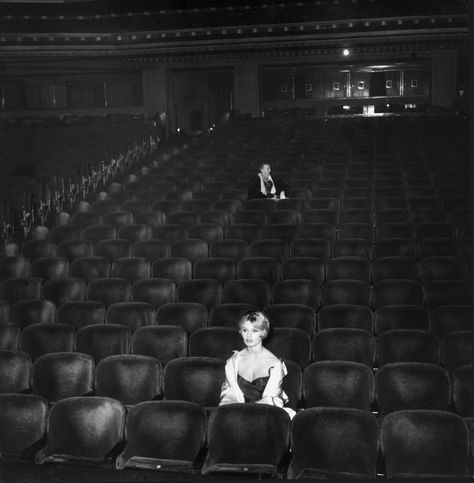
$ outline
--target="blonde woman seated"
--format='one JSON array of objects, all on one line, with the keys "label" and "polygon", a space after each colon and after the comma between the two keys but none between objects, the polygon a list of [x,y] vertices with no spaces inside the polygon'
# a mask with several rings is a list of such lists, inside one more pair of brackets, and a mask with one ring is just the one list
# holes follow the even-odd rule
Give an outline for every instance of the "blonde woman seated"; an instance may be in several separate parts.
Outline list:
[{"label": "blonde woman seated", "polygon": [[295,410],[284,406],[288,403],[288,397],[282,387],[283,380],[287,373],[287,369],[284,363],[263,346],[262,342],[268,334],[270,327],[268,318],[262,312],[249,312],[242,317],[239,323],[240,334],[246,347],[240,351],[234,351],[233,355],[228,359],[225,368],[226,380],[222,385],[220,405],[245,402],[261,404],[267,404],[283,408],[292,418],[295,414]]}]

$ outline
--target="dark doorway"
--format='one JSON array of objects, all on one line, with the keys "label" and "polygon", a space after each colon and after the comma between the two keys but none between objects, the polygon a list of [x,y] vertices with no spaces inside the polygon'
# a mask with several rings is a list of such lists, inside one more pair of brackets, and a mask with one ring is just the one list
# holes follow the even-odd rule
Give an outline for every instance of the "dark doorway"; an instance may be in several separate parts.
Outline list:
[{"label": "dark doorway", "polygon": [[201,110],[192,110],[194,111],[190,111],[190,124],[191,128],[193,131],[197,131],[202,130],[203,118],[203,111]]},{"label": "dark doorway", "polygon": [[370,78],[370,84],[369,95],[370,97],[381,96],[387,96],[386,90],[385,77],[385,72],[372,72]]}]

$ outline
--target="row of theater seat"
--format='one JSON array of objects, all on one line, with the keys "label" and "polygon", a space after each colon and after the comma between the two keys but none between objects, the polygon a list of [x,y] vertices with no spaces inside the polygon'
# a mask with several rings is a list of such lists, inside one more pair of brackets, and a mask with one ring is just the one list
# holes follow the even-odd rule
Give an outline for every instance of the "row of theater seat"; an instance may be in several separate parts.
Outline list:
[{"label": "row of theater seat", "polygon": [[[161,165],[139,173],[125,185],[125,190],[137,192],[149,189],[157,183],[161,183],[160,190],[175,189],[190,190],[196,192],[201,189],[218,191],[246,189],[250,177],[255,174],[256,168],[250,165],[253,159],[267,157],[275,173],[297,189],[305,189],[316,194],[321,191],[327,196],[329,192],[337,196],[347,191],[352,196],[366,194],[393,195],[432,195],[445,196],[466,191],[466,183],[456,166],[452,166],[451,170],[444,169],[440,166],[433,167],[428,163],[415,158],[402,164],[396,156],[386,161],[379,155],[374,163],[369,157],[361,160],[353,159],[349,156],[338,157],[335,153],[322,153],[323,150],[311,152],[307,147],[302,147],[306,152],[307,159],[303,161],[295,154],[289,154],[288,160],[280,160],[286,154],[278,151],[266,156],[260,151],[242,153],[240,158],[233,163],[221,158],[212,160],[211,156],[225,156],[226,149],[195,153],[189,152],[173,159],[173,165]],[[163,179],[168,179],[167,184],[163,184]],[[213,164],[206,167],[202,164]]]},{"label": "row of theater seat", "polygon": [[[195,402],[172,400],[147,401],[126,409],[120,401],[93,396],[58,400],[49,410],[45,399],[38,403],[43,414],[33,418],[26,408],[27,425],[8,417],[1,445],[32,456],[31,444],[23,444],[13,429],[20,426],[35,433],[28,443],[47,443],[35,461],[72,461],[104,462],[106,453],[117,468],[132,466],[169,469],[173,459],[181,460],[173,469],[194,469],[206,473],[219,470],[278,474],[282,458],[291,464],[279,473],[290,478],[343,475],[376,477],[378,457],[388,477],[410,474],[473,475],[466,462],[472,451],[472,418],[460,419],[461,413],[470,417],[472,365],[469,283],[464,279],[421,283],[417,280],[389,280],[376,291],[367,280],[324,281],[335,253],[333,242],[358,235],[352,248],[368,247],[369,251],[342,253],[375,259],[385,256],[409,256],[408,266],[420,268],[425,257],[419,250],[423,239],[443,236],[457,252],[429,254],[469,258],[469,226],[459,200],[468,199],[463,176],[453,163],[444,171],[446,149],[431,136],[432,150],[418,132],[404,131],[405,144],[392,137],[382,149],[362,129],[354,142],[323,123],[326,136],[318,137],[304,128],[292,143],[285,137],[276,140],[272,129],[263,136],[253,124],[242,131],[197,139],[194,147],[160,162],[149,162],[121,185],[110,186],[108,199],[80,205],[87,210],[57,219],[65,225],[32,232],[60,247],[66,241],[69,263],[75,257],[72,245],[89,247],[91,256],[106,238],[124,238],[132,248],[142,237],[165,240],[170,260],[171,244],[180,238],[202,238],[209,245],[242,237],[247,245],[270,234],[303,251],[273,257],[280,261],[296,256],[315,257],[325,276],[321,281],[283,280],[274,284],[235,280],[234,288],[211,302],[214,285],[188,279],[188,296],[178,296],[180,282],[174,282],[172,298],[158,296],[161,281],[154,279],[136,281],[136,297],[115,300],[116,285],[107,282],[114,297],[100,295],[101,281],[91,286],[68,278],[41,282],[39,292],[10,287],[4,279],[0,296],[11,315],[29,294],[40,294],[32,304],[50,301],[59,314],[74,311],[77,295],[80,304],[102,304],[102,317],[127,309],[118,325],[103,317],[100,324],[65,326],[60,322],[35,324],[32,316],[22,329],[12,322],[0,323],[0,328],[16,326],[18,344],[30,334],[44,334],[30,344],[32,370],[44,361],[62,357],[58,352],[40,356],[42,344],[55,343],[54,331],[70,333],[76,350],[78,338],[84,337],[84,353],[70,352],[65,357],[82,357],[95,363],[95,374],[111,360],[124,369],[119,355],[108,355],[116,340],[99,339],[110,331],[125,335],[125,353],[141,345],[141,354],[156,358],[178,392],[175,399],[198,397],[203,387],[204,360],[219,351],[216,365],[222,369],[225,359],[240,341],[233,318],[232,328],[211,326],[210,316],[224,306],[222,320],[228,321],[225,304],[245,304],[269,311],[274,331],[268,342],[273,351],[287,360],[289,374],[284,383],[295,408],[316,399],[316,406],[350,401],[358,393],[371,394],[363,409],[319,407],[300,410],[291,424],[282,409],[257,405],[237,405],[207,411]],[[246,183],[255,170],[248,163],[264,158],[291,183],[294,198],[275,203],[245,201]],[[188,304],[207,312],[207,328],[180,323],[164,326],[158,316]],[[316,316],[307,330],[295,327],[299,318],[291,311],[277,314],[282,301],[286,305],[302,304]],[[136,396],[126,381],[139,382],[139,378],[119,370],[101,380]],[[36,394],[0,395],[13,401],[4,413],[14,414],[10,407],[24,409]],[[140,326],[144,319],[137,315],[137,299],[159,325]],[[351,328],[323,326],[333,308],[333,319],[352,320]],[[205,224],[216,225],[224,240],[207,239]],[[382,234],[406,238],[393,241],[389,252],[383,252]],[[108,433],[108,409],[114,406],[119,423]],[[417,300],[394,318],[389,317],[394,303],[412,303]],[[201,377],[189,378],[193,361],[200,359]],[[181,365],[186,369],[185,384],[172,369]],[[47,388],[55,371],[49,370],[42,380]],[[452,304],[465,303],[455,316],[449,310]],[[393,411],[398,403],[411,405],[406,412]],[[212,377],[215,398],[222,379]],[[179,416],[192,404],[186,425]],[[375,324],[385,312],[385,331]],[[398,431],[396,441],[387,436],[389,427]],[[417,362],[393,362],[393,358],[416,358]],[[303,398],[304,381],[317,383],[311,391],[308,386]],[[234,159],[223,162],[231,150],[236,150]],[[378,406],[379,418],[371,412],[375,400]],[[413,252],[391,251],[408,245]],[[394,331],[395,319],[407,324]],[[285,317],[291,327],[277,326]],[[138,360],[137,355],[127,354],[124,360]],[[175,334],[176,346],[164,333]],[[330,178],[344,174],[344,183]],[[373,314],[374,325],[368,325],[368,313]],[[21,255],[26,241],[13,256]],[[434,359],[418,361],[429,353]],[[410,439],[415,432],[420,446]],[[100,226],[85,232],[86,225]],[[293,396],[298,385],[302,396]],[[164,187],[165,178],[175,185]],[[412,409],[419,404],[430,409]]]},{"label": "row of theater seat", "polygon": [[[302,164],[293,159],[285,165],[276,163],[274,159],[269,161],[274,167],[278,176],[289,184],[292,196],[304,196],[308,198],[315,196],[360,197],[364,196],[413,198],[431,196],[442,200],[451,197],[467,194],[467,184],[458,173],[454,172],[433,174],[429,167],[424,166],[415,172],[408,169],[378,169],[365,165],[353,163],[338,168],[334,160],[324,163],[315,161]],[[256,168],[246,169],[253,155],[248,155],[244,165],[238,166],[225,163],[213,167],[212,172],[192,165],[171,167],[164,165],[143,169],[132,176],[122,185],[116,184],[113,188],[114,193],[120,189],[126,194],[111,196],[113,200],[122,201],[132,198],[150,200],[149,196],[139,194],[150,191],[161,192],[156,199],[165,199],[185,201],[195,198],[194,194],[204,192],[196,198],[214,198],[227,196],[225,192],[230,191],[238,199],[241,191],[246,193],[249,180],[256,172]],[[175,158],[175,162],[181,162]]]},{"label": "row of theater seat", "polygon": [[127,411],[124,405],[115,399],[102,397],[76,397],[63,399],[49,409],[45,400],[38,395],[0,395],[0,408],[9,418],[2,418],[0,442],[2,453],[13,458],[20,455],[38,464],[81,463],[119,469],[135,468],[208,474],[232,474],[288,477],[294,479],[303,477],[318,478],[345,477],[374,478],[378,476],[403,477],[409,474],[416,477],[472,477],[472,420],[446,411],[409,409],[392,412],[380,422],[368,411],[336,407],[311,408],[298,412],[291,422],[282,408],[266,405],[233,404],[216,408],[208,416],[200,405],[184,401],[152,401],[140,403]]},{"label": "row of theater seat", "polygon": [[[377,258],[372,261],[364,257],[352,256],[341,256],[327,259],[305,256],[278,259],[278,244],[269,245],[275,252],[261,250],[262,255],[242,257],[237,260],[227,257],[205,257],[200,249],[207,249],[204,242],[198,244],[196,240],[186,240],[173,246],[181,248],[178,256],[160,257],[157,251],[163,248],[163,244],[154,244],[148,247],[148,255],[153,259],[137,256],[120,257],[122,250],[121,243],[113,243],[101,244],[101,251],[96,245],[96,252],[103,255],[77,257],[70,261],[62,256],[41,257],[31,261],[23,257],[8,257],[0,258],[0,281],[10,278],[39,278],[43,280],[77,277],[89,282],[98,278],[126,278],[132,283],[144,278],[168,278],[177,283],[184,280],[199,279],[214,279],[223,284],[230,280],[249,278],[263,279],[272,284],[280,280],[297,279],[305,279],[320,283],[327,281],[343,279],[352,279],[375,283],[385,280],[403,279],[413,280],[426,283],[438,280],[452,280],[465,281],[470,280],[469,266],[461,257],[447,256],[424,257],[421,261],[405,256],[390,256]],[[113,253],[106,257],[105,249]],[[188,253],[188,247],[192,247],[193,253]]]},{"label": "row of theater seat", "polygon": [[[295,156],[286,163],[279,163],[277,155],[268,161],[278,176],[289,184],[291,196],[310,198],[319,196],[344,198],[363,197],[398,197],[413,198],[430,196],[440,200],[468,194],[468,185],[460,173],[454,168],[450,171],[434,170],[428,165],[412,163],[397,169],[395,159],[390,170],[378,163],[359,163],[344,160],[339,164],[337,159],[316,159],[302,164]],[[172,166],[165,164],[143,168],[121,185],[114,185],[114,192],[121,188],[126,194],[110,197],[118,201],[133,198],[149,200],[149,196],[139,194],[148,191],[160,191],[158,199],[166,199],[187,201],[202,192],[197,198],[227,196],[227,191],[238,199],[243,191],[246,195],[249,179],[258,171],[253,167],[248,169],[253,157],[264,157],[257,153],[244,155],[239,164],[222,161],[208,170],[200,165],[199,153],[193,157],[191,153],[184,157],[175,156]],[[191,192],[192,196],[182,193]],[[172,192],[179,191],[179,195]]]},{"label": "row of theater seat", "polygon": [[[187,190],[176,187],[175,191],[166,192],[166,182],[160,185],[146,186],[144,191],[132,191],[128,189],[130,185],[125,185],[121,190],[111,192],[106,200],[97,200],[86,206],[93,214],[106,216],[114,210],[128,211],[134,214],[154,208],[167,214],[174,211],[191,210],[208,211],[214,209],[225,209],[230,205],[223,200],[239,200],[241,203],[232,203],[233,212],[243,209],[263,209],[269,214],[283,209],[296,210],[302,214],[311,209],[332,209],[338,212],[354,209],[377,211],[388,209],[408,210],[412,218],[419,209],[421,215],[434,216],[455,222],[465,218],[466,213],[461,201],[468,197],[468,192],[463,192],[462,188],[441,194],[431,191],[425,192],[421,191],[404,193],[403,190],[395,190],[391,187],[382,186],[373,191],[360,186],[363,180],[355,178],[353,188],[322,188],[312,191],[302,188],[302,181],[298,181],[290,196],[280,202],[271,204],[247,200],[247,190],[243,187],[238,189],[234,183],[233,187],[226,184],[213,183],[211,187],[194,191]],[[73,219],[79,220],[82,216],[74,214]]]},{"label": "row of theater seat", "polygon": [[[387,195],[372,199],[366,196],[352,197],[344,197],[342,203],[337,196],[311,196],[307,192],[282,200],[246,199],[247,195],[245,191],[230,191],[220,199],[211,199],[212,193],[203,190],[197,192],[187,200],[159,200],[128,199],[122,202],[115,199],[107,199],[94,202],[90,207],[90,212],[96,220],[100,215],[104,223],[113,222],[118,219],[120,223],[129,223],[136,217],[138,221],[144,218],[143,212],[158,211],[165,214],[165,221],[172,223],[179,212],[197,212],[202,213],[218,210],[225,210],[232,214],[231,221],[244,222],[253,217],[264,223],[281,223],[288,218],[288,212],[293,212],[292,223],[323,221],[337,224],[351,222],[411,222],[415,223],[428,222],[448,223],[456,225],[470,221],[467,208],[458,205],[464,200],[460,197],[448,198],[443,202],[434,196],[424,196],[408,198]],[[72,217],[71,222],[84,222],[88,217],[77,214]],[[190,192],[178,190],[173,192],[176,197]],[[155,191],[146,192],[149,198],[155,197]],[[113,213],[121,213],[121,219]],[[127,195],[124,191],[118,192]]]},{"label": "row of theater seat", "polygon": [[[105,238],[124,238],[133,241],[141,239],[160,238],[170,240],[178,238],[202,238],[209,242],[224,238],[232,238],[238,227],[247,224],[257,225],[260,229],[253,234],[254,239],[267,238],[279,227],[287,231],[286,239],[318,237],[333,241],[337,238],[364,238],[369,240],[397,236],[419,240],[430,237],[454,238],[460,240],[469,239],[470,223],[465,221],[455,224],[442,220],[429,218],[409,220],[408,216],[400,216],[399,210],[386,210],[378,212],[374,221],[364,210],[348,210],[346,218],[342,212],[341,219],[335,210],[310,210],[303,214],[293,210],[278,210],[268,215],[262,210],[242,210],[232,213],[232,203],[237,200],[225,200],[227,208],[204,211],[179,211],[166,215],[162,211],[152,210],[133,214],[129,212],[115,211],[106,216],[99,217],[92,213],[80,213],[81,219],[73,218],[77,223],[53,226],[47,235],[50,240],[59,243],[64,240],[83,238],[93,242]],[[173,239],[170,232],[174,229]],[[185,225],[178,228],[174,225]],[[250,240],[250,232],[246,238]]]},{"label": "row of theater seat", "polygon": [[234,279],[222,283],[214,279],[192,279],[175,282],[169,278],[144,278],[131,282],[128,278],[102,277],[89,280],[77,277],[50,279],[43,282],[40,278],[30,277],[7,278],[0,283],[0,298],[11,305],[23,299],[49,300],[58,306],[66,302],[88,300],[101,302],[108,306],[115,303],[133,301],[146,302],[158,307],[164,303],[179,302],[194,302],[202,304],[208,308],[224,303],[249,303],[261,308],[271,304],[296,303],[316,308],[336,304],[353,304],[377,308],[388,305],[404,304],[424,306],[428,308],[444,305],[471,304],[471,285],[469,281],[455,280],[436,280],[422,284],[416,280],[402,279],[389,279],[376,282],[372,285],[366,281],[351,279],[328,280],[322,283],[307,279],[290,279],[273,281],[257,278]]},{"label": "row of theater seat", "polygon": [[[215,211],[227,211],[229,215],[226,221],[240,223],[256,222],[260,224],[291,223],[296,224],[318,222],[332,223],[336,225],[356,222],[376,224],[389,222],[418,223],[430,222],[448,223],[454,226],[471,222],[467,208],[453,208],[449,211],[437,206],[436,200],[428,197],[417,199],[418,207],[402,209],[404,198],[380,198],[373,209],[371,198],[346,198],[343,208],[339,208],[340,202],[336,197],[316,197],[308,201],[301,198],[287,199],[278,201],[257,199],[242,201],[244,194],[238,198],[225,198],[218,201],[200,198],[183,201],[164,200],[151,202],[135,199],[120,202],[110,199],[96,201],[91,206],[87,217],[84,212],[73,215],[70,221],[74,224],[84,224],[88,219],[96,221],[101,218],[103,224],[119,224],[142,223],[148,218],[146,214],[152,212],[161,213],[153,218],[153,224],[176,223],[187,214],[186,220],[189,224],[207,220],[211,215],[201,217],[200,213],[211,213]],[[195,212],[194,219],[190,214]],[[179,194],[180,190],[173,192]]]},{"label": "row of theater seat", "polygon": [[[88,217],[83,225],[78,224],[56,225],[49,230],[44,227],[36,227],[32,235],[33,240],[26,240],[27,245],[22,249],[25,255],[37,256],[49,247],[46,242],[42,249],[39,240],[45,239],[58,244],[70,240],[86,240],[92,243],[102,240],[119,238],[127,240],[131,243],[142,240],[159,239],[166,240],[170,243],[176,239],[201,238],[210,243],[227,238],[242,238],[249,242],[263,238],[275,238],[275,230],[280,228],[284,239],[290,241],[302,238],[323,238],[332,242],[348,238],[360,238],[370,241],[386,238],[409,238],[419,242],[426,238],[443,238],[461,241],[469,239],[467,228],[470,228],[468,224],[460,224],[457,228],[445,222],[424,222],[412,224],[408,222],[386,221],[374,225],[368,221],[345,222],[338,225],[330,221],[307,221],[296,223],[290,221],[295,215],[294,211],[284,210],[276,212],[283,216],[280,222],[265,224],[258,222],[259,214],[254,216],[257,210],[242,212],[240,219],[245,221],[233,222],[229,221],[230,214],[222,209],[200,213],[185,211],[177,212],[172,223],[156,223],[154,218],[164,216],[160,211],[143,212],[139,222],[134,219],[129,223],[118,223],[124,212],[113,212],[115,220],[107,219],[108,223],[95,223],[96,219]],[[48,254],[55,254],[55,249],[50,246]],[[237,236],[241,230],[242,236]]]},{"label": "row of theater seat", "polygon": [[[91,324],[120,324],[129,328],[132,332],[143,326],[164,325],[173,325],[180,326],[189,334],[197,329],[207,327],[236,327],[240,319],[246,312],[259,310],[257,306],[246,303],[224,303],[208,308],[202,304],[194,302],[173,302],[162,304],[157,308],[146,302],[118,302],[107,307],[104,303],[96,301],[80,301],[66,302],[58,306],[48,300],[27,299],[18,301],[11,305],[0,299],[0,325],[14,324],[19,331],[32,324],[39,323],[56,323],[72,325],[76,330]],[[472,312],[471,305],[442,305],[430,308],[413,305],[387,305],[373,309],[367,306],[352,304],[333,304],[321,307],[319,311],[307,305],[292,303],[269,305],[263,308],[264,313],[270,318],[272,327],[294,327],[302,330],[313,336],[317,330],[333,328],[357,328],[379,335],[386,331],[396,329],[412,329],[430,331],[440,339],[449,332],[472,329]],[[0,345],[0,349],[8,348],[5,341]]]},{"label": "row of theater seat", "polygon": [[390,236],[381,235],[373,241],[370,234],[372,226],[364,224],[355,224],[345,225],[337,233],[332,225],[324,223],[303,225],[300,229],[299,235],[292,238],[290,232],[297,233],[297,228],[293,225],[268,225],[261,238],[258,224],[232,224],[227,230],[227,237],[220,236],[223,228],[217,224],[204,224],[191,226],[197,230],[190,232],[185,226],[177,224],[161,225],[155,229],[155,239],[151,234],[149,225],[123,225],[118,233],[112,225],[88,225],[79,237],[62,240],[59,244],[46,240],[28,240],[23,243],[20,250],[11,245],[6,248],[7,253],[1,258],[21,256],[32,261],[41,257],[62,256],[71,260],[82,256],[101,255],[111,259],[127,256],[141,256],[151,259],[166,256],[186,256],[192,260],[213,256],[237,259],[247,256],[257,256],[270,253],[280,260],[292,256],[316,256],[320,258],[327,258],[333,256],[362,256],[370,259],[385,256],[406,256],[421,259],[431,256],[465,256],[466,241],[443,235],[442,229],[437,236],[429,236],[418,239],[404,234],[404,224],[392,224],[380,225],[380,234],[384,229]]},{"label": "row of theater seat", "polygon": [[[166,211],[166,206],[155,203],[151,209],[134,213],[127,211],[114,211],[102,216],[89,212],[78,213],[72,217],[73,223],[59,225],[52,227],[49,238],[58,242],[68,238],[79,238],[83,229],[87,226],[101,225],[118,227],[124,233],[126,238],[130,229],[120,227],[124,225],[147,225],[151,235],[142,230],[142,236],[159,238],[161,224],[184,224],[190,231],[190,237],[199,237],[203,235],[209,240],[229,237],[230,227],[235,224],[250,223],[259,225],[263,234],[271,230],[274,225],[294,225],[294,237],[304,235],[307,229],[303,226],[319,223],[329,224],[334,231],[347,225],[345,231],[349,232],[353,224],[359,224],[360,229],[364,225],[363,237],[372,238],[376,235],[372,226],[379,224],[398,223],[400,228],[406,232],[406,236],[415,236],[419,238],[430,236],[461,237],[466,236],[465,232],[470,226],[469,213],[464,209],[460,210],[465,214],[458,222],[449,221],[446,216],[437,216],[437,210],[416,211],[412,217],[409,212],[401,209],[386,209],[373,212],[362,209],[351,209],[338,211],[333,209],[311,209],[302,213],[295,209],[279,209],[269,213],[262,209],[236,209],[237,200],[222,200],[221,204],[213,208],[209,206],[185,206],[183,210]],[[206,225],[219,224],[220,228],[215,227],[206,229],[195,225]],[[283,201],[301,201],[299,200],[279,200],[278,205]],[[341,229],[340,237],[345,232]],[[84,236],[88,237],[87,231]]]},{"label": "row of theater seat", "polygon": [[[330,162],[318,167],[318,161],[292,169],[304,169],[306,173],[299,173],[288,169],[288,165],[277,168],[276,174],[290,185],[290,193],[306,194],[298,190],[305,190],[315,196],[322,192],[326,196],[333,192],[333,196],[347,194],[351,197],[368,196],[383,197],[387,196],[413,198],[425,196],[433,196],[441,199],[466,193],[466,182],[457,173],[433,175],[428,169],[416,172],[384,170],[353,168],[349,165],[346,171],[336,168]],[[215,191],[221,196],[225,196],[224,190],[236,192],[247,190],[249,180],[258,170],[253,169],[247,170],[245,165],[242,172],[236,172],[239,166],[224,164],[218,166],[210,173],[204,169],[189,167],[174,168],[177,172],[180,168],[186,171],[183,175],[173,174],[173,168],[164,165],[142,170],[129,178],[122,186],[114,185],[114,192],[120,187],[129,197],[117,195],[111,198],[120,201],[133,198],[146,200],[150,198],[139,193],[150,191],[160,191],[161,195],[156,199],[180,199],[184,201],[190,198],[188,194],[183,200],[182,195],[174,195],[173,191],[197,193],[204,191],[202,197],[207,199],[207,192],[213,196]],[[245,162],[251,162],[250,154]],[[457,182],[460,190],[454,190]],[[275,161],[269,162],[275,166]],[[444,177],[445,184],[440,178]]]},{"label": "row of theater seat", "polygon": [[[144,401],[164,399],[191,401],[208,409],[219,406],[221,387],[225,379],[225,360],[217,357],[201,356],[178,357],[170,360],[164,364],[154,357],[137,354],[115,354],[96,360],[89,354],[77,352],[58,352],[41,355],[32,362],[29,354],[19,351],[0,351],[0,393],[32,393],[43,397],[51,404],[68,397],[87,396],[113,397],[129,407]],[[317,407],[340,406],[370,411],[382,418],[394,411],[404,409],[436,409],[454,412],[464,417],[472,416],[473,393],[470,383],[472,376],[472,364],[459,365],[449,372],[444,368],[432,362],[391,362],[384,364],[375,372],[364,363],[346,360],[318,360],[301,367],[293,361],[286,359],[287,374],[283,382],[283,388],[289,399],[287,405],[295,410]]]},{"label": "row of theater seat", "polygon": [[[143,326],[132,332],[130,328],[121,324],[91,324],[83,327],[76,332],[69,324],[46,324],[36,323],[28,326],[21,331],[13,324],[1,324],[3,334],[8,330],[11,336],[9,345],[5,344],[6,349],[25,351],[33,360],[44,354],[55,352],[82,352],[92,355],[96,362],[110,355],[134,353],[156,357],[164,363],[174,357],[196,356],[228,358],[234,350],[242,349],[243,345],[237,327],[200,327],[189,333],[181,326],[173,325]],[[312,335],[305,331],[294,327],[275,327],[265,344],[276,356],[304,367],[312,361],[325,360],[349,360],[377,367],[393,362],[422,362],[440,364],[450,372],[458,366],[472,362],[472,330],[451,331],[439,339],[432,332],[416,329],[398,329],[388,330],[376,336],[364,329],[338,327],[322,329]]]},{"label": "row of theater seat", "polygon": [[350,153],[340,156],[334,152],[325,152],[305,146],[301,150],[306,149],[304,160],[297,154],[279,151],[272,153],[262,153],[261,149],[240,151],[238,159],[233,160],[225,159],[227,152],[238,150],[226,145],[221,149],[214,147],[209,149],[196,147],[186,152],[175,153],[167,159],[167,163],[154,164],[138,171],[125,182],[134,192],[142,191],[147,185],[161,184],[171,190],[178,186],[184,189],[196,189],[196,182],[206,186],[210,183],[221,183],[218,188],[234,184],[238,187],[247,188],[249,178],[256,173],[257,169],[252,162],[257,158],[272,165],[280,177],[302,182],[311,180],[316,188],[337,187],[358,187],[387,186],[411,188],[441,188],[447,185],[452,188],[456,181],[460,181],[460,187],[466,187],[466,183],[460,176],[459,165],[442,165],[433,166],[424,160],[417,159],[406,162],[396,156],[388,158],[382,156],[358,158]]}]

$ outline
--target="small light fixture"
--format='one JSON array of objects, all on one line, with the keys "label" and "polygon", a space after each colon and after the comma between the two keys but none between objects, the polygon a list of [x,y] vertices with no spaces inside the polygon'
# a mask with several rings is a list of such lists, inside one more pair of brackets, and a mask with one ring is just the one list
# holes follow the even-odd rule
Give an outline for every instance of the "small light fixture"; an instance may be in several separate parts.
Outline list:
[{"label": "small light fixture", "polygon": [[348,56],[350,53],[349,49],[345,48],[342,52],[344,56]]}]

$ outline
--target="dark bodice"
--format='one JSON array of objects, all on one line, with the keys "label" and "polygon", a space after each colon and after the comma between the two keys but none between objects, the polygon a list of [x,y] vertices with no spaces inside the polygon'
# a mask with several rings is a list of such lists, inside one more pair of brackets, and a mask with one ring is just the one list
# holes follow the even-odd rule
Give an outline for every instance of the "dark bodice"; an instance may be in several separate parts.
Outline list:
[{"label": "dark bodice", "polygon": [[238,375],[237,380],[238,384],[244,395],[245,402],[255,402],[261,399],[266,386],[270,376],[260,377],[255,379],[251,382]]},{"label": "dark bodice", "polygon": [[273,186],[273,182],[269,179],[268,180],[264,181],[266,180],[263,181],[265,188],[267,192],[267,195],[270,194],[271,190]]}]

